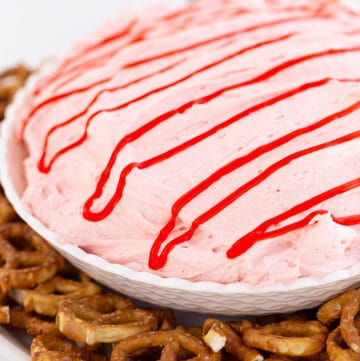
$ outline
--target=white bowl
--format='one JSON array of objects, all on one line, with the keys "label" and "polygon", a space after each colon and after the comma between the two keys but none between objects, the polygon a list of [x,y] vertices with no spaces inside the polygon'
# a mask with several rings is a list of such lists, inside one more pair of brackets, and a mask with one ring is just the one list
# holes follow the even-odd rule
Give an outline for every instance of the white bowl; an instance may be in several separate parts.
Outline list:
[{"label": "white bowl", "polygon": [[8,110],[3,124],[0,149],[1,179],[6,195],[20,216],[66,258],[76,266],[100,282],[115,290],[132,297],[154,304],[179,310],[227,315],[254,315],[279,312],[290,312],[298,309],[313,307],[333,296],[350,287],[360,285],[360,264],[356,265],[349,269],[337,271],[321,278],[304,278],[287,285],[279,285],[263,287],[253,287],[240,283],[235,283],[226,285],[209,282],[192,282],[184,280],[171,278],[164,278],[148,273],[134,271],[124,266],[112,264],[97,256],[87,253],[78,247],[60,243],[55,234],[48,229],[26,209],[21,200],[22,195],[25,185],[22,163],[26,154],[24,147],[16,134],[15,125],[18,120],[19,111],[25,103],[35,81],[37,77],[33,77],[28,83],[26,87],[18,93],[13,104]]}]

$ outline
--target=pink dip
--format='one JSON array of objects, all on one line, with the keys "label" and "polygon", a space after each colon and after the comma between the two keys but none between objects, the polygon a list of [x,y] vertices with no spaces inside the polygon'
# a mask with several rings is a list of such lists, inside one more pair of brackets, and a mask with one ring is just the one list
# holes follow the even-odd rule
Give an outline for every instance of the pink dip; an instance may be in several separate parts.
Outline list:
[{"label": "pink dip", "polygon": [[302,277],[322,275],[360,263],[360,16],[341,5],[328,1],[198,1],[182,9],[153,6],[123,13],[99,32],[79,43],[51,74],[41,77],[18,126],[29,153],[25,163],[28,186],[22,199],[33,214],[55,233],[62,242],[74,244],[111,262],[128,266],[132,269],[195,281],[242,282],[257,285],[291,282]]}]

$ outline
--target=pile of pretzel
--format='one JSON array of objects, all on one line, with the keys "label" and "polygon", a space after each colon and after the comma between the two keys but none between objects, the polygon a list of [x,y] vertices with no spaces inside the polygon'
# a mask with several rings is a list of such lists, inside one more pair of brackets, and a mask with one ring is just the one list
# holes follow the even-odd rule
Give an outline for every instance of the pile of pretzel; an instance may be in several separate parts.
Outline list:
[{"label": "pile of pretzel", "polygon": [[32,361],[66,360],[81,361],[169,360],[189,360],[218,361],[223,359],[247,361],[278,360],[334,360],[339,361],[360,360],[360,317],[357,316],[360,304],[360,290],[350,290],[329,301],[316,310],[299,312],[291,315],[266,316],[251,321],[245,320],[226,323],[218,319],[209,318],[201,326],[187,328],[177,325],[173,313],[168,310],[157,310],[137,308],[129,299],[117,294],[107,293],[86,275],[72,267],[41,238],[25,224],[21,222],[3,194],[0,194],[0,323],[19,330],[23,330],[33,337],[31,348]]},{"label": "pile of pretzel", "polygon": [[129,299],[117,294],[108,293],[86,275],[77,270],[57,253],[38,235],[19,219],[2,192],[0,190],[0,324],[26,332],[32,336],[31,353],[33,361],[100,361],[155,360],[168,361],[185,360],[214,361],[227,360],[256,361],[269,360],[276,361],[305,360],[360,361],[360,316],[358,316],[360,303],[360,290],[350,290],[329,301],[316,310],[301,311],[293,314],[266,316],[257,319],[243,320],[226,323],[219,319],[209,318],[201,326],[186,328],[177,324],[172,311],[137,308]]}]

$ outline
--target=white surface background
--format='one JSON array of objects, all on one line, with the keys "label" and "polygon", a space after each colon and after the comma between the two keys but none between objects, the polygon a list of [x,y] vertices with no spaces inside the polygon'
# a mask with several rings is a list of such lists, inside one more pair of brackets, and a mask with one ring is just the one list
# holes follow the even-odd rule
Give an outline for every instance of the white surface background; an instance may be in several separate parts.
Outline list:
[{"label": "white surface background", "polygon": [[[21,61],[36,66],[43,59],[63,54],[69,47],[74,39],[78,38],[93,30],[116,13],[123,5],[132,4],[147,3],[152,0],[0,0],[0,69]],[[0,361],[31,361],[26,347],[7,332],[0,327]],[[356,6],[360,7],[360,0],[343,0]],[[187,0],[157,0],[179,4],[183,3]]]}]

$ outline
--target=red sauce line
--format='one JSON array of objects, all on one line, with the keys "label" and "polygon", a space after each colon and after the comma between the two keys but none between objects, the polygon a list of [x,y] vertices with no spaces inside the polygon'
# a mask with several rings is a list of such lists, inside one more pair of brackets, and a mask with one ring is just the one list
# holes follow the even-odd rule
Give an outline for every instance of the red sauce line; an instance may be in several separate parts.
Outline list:
[{"label": "red sauce line", "polygon": [[[86,123],[85,131],[81,137],[81,138],[76,141],[77,146],[87,139],[87,130],[92,120],[99,114],[105,111],[116,111],[124,108],[151,95],[165,90],[189,79],[194,76],[199,74],[224,62],[247,52],[274,43],[285,40],[295,35],[296,34],[287,34],[277,38],[264,41],[241,49],[218,60],[204,66],[184,76],[179,79],[145,93],[131,100],[116,106],[116,107],[105,110],[100,110],[90,115]],[[49,139],[56,130],[71,123],[77,119],[82,115],[86,114],[92,104],[93,105],[99,97],[98,93],[91,101],[86,109],[62,123],[56,125],[49,130],[45,137],[45,143],[39,164],[39,170],[42,172],[47,172],[51,170],[51,166],[58,158],[74,147],[71,145],[62,149],[54,155],[46,166],[45,161]],[[168,70],[170,70],[176,65],[180,64],[179,60],[175,65],[171,65],[171,67],[166,67],[159,71],[153,73],[149,76],[142,77],[141,80],[144,80]],[[99,93],[106,91],[114,91],[122,89],[126,86],[121,86],[103,90]],[[23,123],[22,135],[24,130],[28,123],[30,118],[28,117]],[[134,85],[136,81],[133,82],[126,85],[127,86]]]},{"label": "red sauce line", "polygon": [[89,85],[59,94],[57,94],[51,97],[46,99],[32,108],[28,115],[24,120],[22,125],[21,136],[22,137],[25,129],[31,117],[32,117],[40,110],[46,106],[62,99],[68,98],[70,96],[81,93],[85,92],[94,88],[95,87],[105,83],[111,79],[112,78],[108,77],[97,81]]},{"label": "red sauce line", "polygon": [[[198,143],[219,131],[242,119],[251,114],[264,109],[284,100],[311,89],[323,86],[334,79],[326,78],[321,80],[304,84],[294,88],[244,110],[223,122],[163,153],[142,162],[131,163],[124,167],[120,175],[118,184],[115,192],[104,208],[100,211],[95,212],[90,210],[95,199],[94,197],[89,198],[85,203],[84,208],[84,217],[89,220],[94,221],[99,221],[105,218],[110,214],[121,199],[126,182],[126,178],[134,168],[144,169],[166,160]],[[356,110],[360,107],[360,102],[352,106],[332,115],[310,125],[296,130],[272,142],[263,145],[247,155],[242,157],[235,161],[228,164],[228,172],[232,171],[240,166],[257,158],[270,150],[287,142],[301,135],[317,129],[331,122]],[[194,197],[202,192],[212,184],[223,176],[221,169],[199,184],[176,201],[172,209],[173,216],[176,217],[180,211],[187,203],[183,201],[188,197]],[[110,173],[106,174],[109,178]]]},{"label": "red sauce line", "polygon": [[[360,51],[360,47],[355,48],[337,49],[332,49],[310,54],[286,61],[249,80],[223,88],[203,97],[190,101],[175,109],[169,111],[153,119],[139,128],[123,137],[116,146],[105,168],[101,174],[94,193],[89,198],[85,203],[83,213],[85,218],[89,220],[97,219],[97,214],[91,211],[91,207],[95,200],[101,197],[102,193],[102,190],[110,176],[111,169],[115,163],[117,157],[121,150],[128,144],[141,137],[147,132],[163,122],[177,114],[182,113],[186,111],[196,104],[202,104],[208,102],[224,93],[226,91],[234,89],[242,86],[256,83],[265,80],[282,71],[302,62],[319,57],[338,54],[346,52]],[[86,140],[86,129],[85,131],[85,135],[79,140],[66,148],[66,150],[60,150],[54,157],[58,157],[64,153],[76,147],[84,141]],[[102,112],[100,111],[94,114],[96,115]],[[88,127],[90,118],[86,126]]]},{"label": "red sauce line", "polygon": [[64,87],[70,84],[74,81],[80,76],[87,72],[91,69],[99,68],[103,66],[105,62],[104,60],[108,60],[118,52],[118,50],[109,50],[109,51],[96,57],[82,63],[77,66],[72,68],[67,71],[62,73],[61,76],[62,78],[52,90],[53,94],[60,90]]},{"label": "red sauce line", "polygon": [[[194,220],[189,228],[189,230],[167,243],[159,255],[159,252],[162,245],[175,226],[176,220],[179,213],[179,209],[172,213],[171,219],[169,221],[160,232],[151,249],[149,261],[149,267],[153,269],[158,269],[164,266],[167,260],[168,255],[175,246],[190,240],[197,229],[208,220],[212,218],[235,201],[244,194],[252,189],[261,183],[273,174],[295,160],[320,150],[335,146],[355,139],[360,137],[360,130],[344,136],[294,153],[271,165],[256,177],[241,186],[222,200],[203,213]],[[234,258],[244,252],[256,242],[262,240],[282,235],[306,225],[313,217],[307,217],[303,220],[267,233],[266,231],[269,227],[277,224],[289,218],[305,211],[323,201],[348,190],[353,189],[346,186],[342,192],[338,191],[337,192],[329,191],[320,194],[301,205],[296,206],[278,216],[272,218],[261,225],[241,238],[229,249],[228,254],[229,258]],[[235,160],[217,171],[221,177],[229,173],[228,165],[232,165],[230,171],[236,169],[245,164],[246,155]],[[185,200],[185,204],[189,203],[195,196],[186,194]],[[215,182],[208,179],[202,182],[206,184],[206,189]],[[275,140],[268,151],[270,151],[278,146]],[[360,177],[357,183],[357,187],[360,186]],[[357,108],[360,109],[360,101]]]},{"label": "red sauce line", "polygon": [[198,184],[176,200],[172,207],[171,218],[161,231],[158,237],[158,242],[162,243],[169,235],[175,226],[176,220],[180,212],[189,202],[208,188],[213,184],[224,176],[244,165],[250,162],[272,150],[300,136],[320,128],[336,120],[352,113],[360,108],[360,101],[339,112],[333,114],[307,126],[296,130],[285,135],[273,141],[260,146],[244,156],[240,157],[225,165]]},{"label": "red sauce line", "polygon": [[[139,138],[144,134],[158,125],[177,114],[182,113],[186,111],[196,104],[203,104],[208,102],[228,91],[244,86],[253,84],[270,78],[280,72],[305,61],[312,60],[319,57],[335,55],[348,52],[360,51],[360,47],[353,47],[355,48],[331,49],[306,55],[286,61],[266,71],[260,75],[246,81],[228,86],[212,93],[184,104],[177,108],[162,114],[123,138],[117,145],[108,163],[107,168],[112,167],[115,162],[117,155],[126,144],[130,143]],[[94,113],[88,118],[83,135],[78,140],[56,152],[47,165],[43,164],[46,157],[46,148],[44,148],[39,163],[39,171],[46,173],[50,171],[53,163],[61,156],[71,150],[82,144],[87,138],[87,130],[92,120],[98,115],[104,112],[111,112],[120,110],[135,102],[154,94],[165,90],[168,88],[178,84],[199,72],[199,69],[197,71],[176,81],[146,93],[136,98],[112,108],[99,110]],[[101,177],[100,184],[104,183],[107,179],[103,182],[103,177],[108,177],[109,172],[105,171]],[[243,49],[242,53],[249,50],[253,50],[254,46],[249,47],[251,48]],[[210,68],[207,65],[205,69]],[[59,128],[59,124],[55,127]],[[54,132],[51,128],[50,132]],[[49,142],[46,139],[46,144]]]},{"label": "red sauce line", "polygon": [[50,139],[51,135],[61,128],[72,123],[82,116],[86,115],[88,111],[97,101],[102,94],[109,92],[113,92],[118,90],[127,88],[128,86],[133,85],[139,83],[156,75],[160,74],[169,70],[180,64],[183,61],[177,61],[161,69],[149,74],[143,76],[122,85],[111,88],[107,88],[103,89],[93,97],[87,107],[80,112],[65,121],[54,126],[49,130],[45,137],[44,145],[44,149],[42,153],[41,157],[38,163],[38,170],[44,173],[48,173],[51,169],[52,165],[56,159],[56,156],[47,166],[45,163],[46,152]]},{"label": "red sauce line", "polygon": [[[311,198],[272,218],[263,223],[246,235],[235,242],[227,252],[227,256],[230,258],[234,258],[244,252],[256,242],[262,239],[267,239],[267,229],[285,220],[298,214],[302,213],[326,200],[330,199],[338,195],[360,186],[360,178],[356,178],[351,181],[328,190]],[[283,232],[279,229],[276,235],[281,235],[298,228],[297,226],[295,228],[287,226],[286,232]],[[346,224],[346,217],[345,222]]]},{"label": "red sauce line", "polygon": [[[184,60],[179,60],[156,71],[137,78],[127,83],[113,87],[109,88],[105,88],[101,90],[93,97],[85,108],[81,111],[65,121],[58,124],[50,129],[47,133],[45,143],[48,144],[48,139],[52,133],[56,130],[73,122],[88,112],[90,108],[94,105],[101,95],[108,92],[112,92],[123,89],[141,82],[171,69],[180,64]],[[91,88],[85,87],[81,88],[60,94],[56,95],[45,100],[37,105],[31,110],[29,114],[23,121],[20,135],[23,137],[26,128],[31,118],[40,110],[47,105],[52,103],[60,99],[66,98],[74,94],[89,90]],[[112,79],[107,77],[105,81],[105,79],[100,80],[93,84],[93,86],[97,85]],[[45,150],[47,146],[46,144]]]},{"label": "red sauce line", "polygon": [[356,214],[358,215],[354,215],[346,217],[333,217],[333,220],[338,223],[347,226],[351,226],[355,225],[360,224],[360,214]]}]

